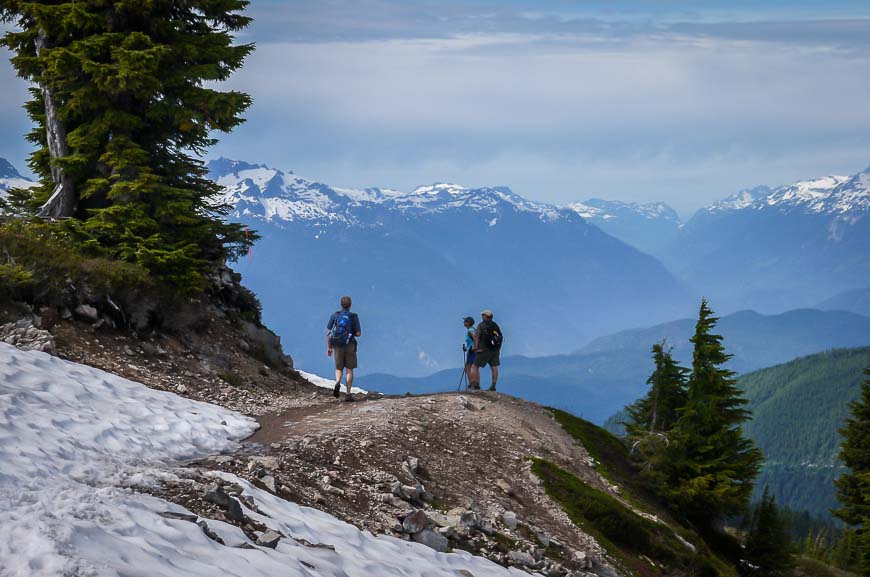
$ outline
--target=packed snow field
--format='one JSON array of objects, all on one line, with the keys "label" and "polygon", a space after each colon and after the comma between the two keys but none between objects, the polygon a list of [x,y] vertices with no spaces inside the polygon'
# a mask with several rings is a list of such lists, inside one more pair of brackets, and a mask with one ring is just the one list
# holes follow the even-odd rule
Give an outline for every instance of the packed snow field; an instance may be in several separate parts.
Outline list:
[{"label": "packed snow field", "polygon": [[[182,507],[132,490],[174,476],[172,471],[179,461],[232,450],[257,427],[252,419],[222,408],[158,391],[99,370],[54,358],[44,353],[22,351],[0,343],[0,511],[0,577],[61,576],[212,576],[219,573],[232,576],[285,575],[351,576],[356,575],[410,576],[462,575],[462,569],[478,577],[525,574],[464,553],[442,554],[421,545],[362,532],[325,513],[292,504],[226,473],[221,476],[244,487],[244,493],[253,496],[263,515],[245,508],[245,514],[286,536],[275,549],[238,547],[251,542],[237,527],[211,519],[207,525],[223,539],[226,546],[209,539],[194,522],[160,516],[165,512],[188,513]],[[336,549],[307,547],[293,538],[332,546]]]}]

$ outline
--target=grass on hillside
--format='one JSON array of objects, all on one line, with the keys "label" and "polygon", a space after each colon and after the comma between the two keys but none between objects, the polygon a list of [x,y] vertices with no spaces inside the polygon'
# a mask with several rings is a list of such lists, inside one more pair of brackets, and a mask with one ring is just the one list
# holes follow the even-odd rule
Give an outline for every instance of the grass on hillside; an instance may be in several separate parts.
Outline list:
[{"label": "grass on hillside", "polygon": [[572,414],[556,409],[549,409],[563,429],[583,446],[596,462],[596,470],[610,482],[619,486],[622,494],[627,500],[637,507],[651,512],[663,519],[671,521],[671,515],[656,499],[644,484],[639,481],[637,471],[630,460],[629,451],[621,440],[606,430]]},{"label": "grass on hillside", "polygon": [[571,473],[543,459],[534,459],[532,469],[542,481],[547,494],[560,504],[571,520],[596,538],[605,549],[632,574],[643,577],[670,575],[675,569],[699,576],[714,577],[734,574],[728,567],[703,553],[696,553],[678,539],[670,526],[651,521],[640,516],[613,497],[593,488]]}]

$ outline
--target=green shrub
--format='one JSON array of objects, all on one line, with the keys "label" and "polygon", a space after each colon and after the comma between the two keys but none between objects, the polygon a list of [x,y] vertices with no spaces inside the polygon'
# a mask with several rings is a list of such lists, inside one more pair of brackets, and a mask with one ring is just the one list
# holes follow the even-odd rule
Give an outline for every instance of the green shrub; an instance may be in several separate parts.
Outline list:
[{"label": "green shrub", "polygon": [[110,295],[114,302],[130,301],[143,291],[154,289],[154,283],[146,270],[136,265],[94,254],[92,247],[79,245],[73,231],[66,222],[49,224],[10,219],[0,223],[0,292],[4,298],[24,301],[35,306],[66,306],[74,304],[76,294],[93,299],[100,299]]}]

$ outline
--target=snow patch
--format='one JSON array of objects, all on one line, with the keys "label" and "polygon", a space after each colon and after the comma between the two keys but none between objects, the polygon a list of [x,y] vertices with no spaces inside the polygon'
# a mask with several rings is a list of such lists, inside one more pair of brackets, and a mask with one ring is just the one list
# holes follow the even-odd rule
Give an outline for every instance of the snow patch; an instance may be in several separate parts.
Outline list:
[{"label": "snow patch", "polygon": [[[300,375],[315,386],[326,389],[333,390],[335,384],[335,380],[322,377],[312,373],[308,373],[304,371],[298,370],[297,371]],[[353,394],[367,394],[368,391],[355,386],[350,389]],[[345,389],[344,385],[342,385],[342,391],[346,390]]]},{"label": "snow patch", "polygon": [[[256,429],[254,419],[214,406],[158,391],[113,375],[36,352],[24,352],[0,343],[0,511],[0,577],[54,577],[58,575],[169,577],[237,577],[377,575],[387,577],[416,577],[465,574],[486,577],[527,575],[464,552],[441,554],[422,545],[363,532],[323,512],[289,503],[230,474],[215,474],[244,487],[244,493],[253,496],[263,515],[243,507],[246,515],[285,535],[274,550],[254,546],[248,549],[220,545],[208,538],[196,523],[161,516],[163,512],[188,513],[183,507],[134,491],[130,487],[173,476],[171,468],[178,461],[236,449],[238,440]],[[208,527],[220,535],[228,545],[253,545],[237,527],[207,519]],[[301,540],[330,547],[303,546]]]}]

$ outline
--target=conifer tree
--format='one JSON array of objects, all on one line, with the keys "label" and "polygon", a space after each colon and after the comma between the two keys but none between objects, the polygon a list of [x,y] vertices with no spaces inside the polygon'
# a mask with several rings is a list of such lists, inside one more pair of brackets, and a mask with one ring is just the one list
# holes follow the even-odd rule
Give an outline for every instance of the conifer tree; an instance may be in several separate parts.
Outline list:
[{"label": "conifer tree", "polygon": [[790,574],[794,566],[793,549],[786,525],[778,510],[774,498],[765,486],[762,500],[754,512],[747,540],[745,553],[746,561],[742,573],[754,577],[784,577]]},{"label": "conifer tree", "polygon": [[[843,437],[841,448],[840,457],[849,471],[835,481],[838,499],[842,506],[835,511],[836,515],[849,525],[855,528],[860,556],[861,576],[870,577],[870,378],[861,385],[861,396],[850,404],[850,415],[840,432]],[[870,366],[863,372],[870,377]]]},{"label": "conifer tree", "polygon": [[216,90],[211,83],[226,80],[254,48],[251,44],[233,45],[233,35],[252,21],[241,13],[247,0],[201,0],[150,2],[127,0],[0,0],[0,20],[16,24],[19,30],[7,32],[0,43],[15,53],[11,61],[19,76],[34,83],[26,109],[36,125],[28,137],[36,146],[29,164],[40,180],[31,198],[41,217],[65,219],[84,244],[103,254],[137,263],[182,290],[198,290],[205,272],[248,249],[243,227],[222,222],[225,209],[211,201],[219,188],[206,178],[206,170],[199,157],[214,141],[212,131],[228,132],[243,121],[240,115],[250,104],[250,96],[239,92]]},{"label": "conifer tree", "polygon": [[752,491],[752,483],[758,472],[762,458],[760,451],[743,434],[741,426],[751,415],[743,407],[747,403],[736,386],[735,373],[722,367],[731,357],[725,351],[721,336],[712,332],[718,320],[704,299],[701,304],[695,333],[691,340],[694,345],[692,371],[688,384],[688,396],[675,428],[675,440],[669,447],[665,476],[668,480],[662,488],[664,495],[684,514],[698,523],[713,527],[727,515],[738,514],[745,509]]},{"label": "conifer tree", "polygon": [[639,437],[647,433],[666,432],[671,430],[678,420],[680,408],[684,406],[687,399],[686,380],[688,369],[681,366],[672,358],[671,349],[665,349],[665,342],[653,344],[652,350],[655,369],[646,382],[651,387],[646,395],[633,404],[627,407],[629,421],[626,426],[629,437]]}]

